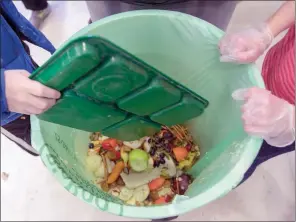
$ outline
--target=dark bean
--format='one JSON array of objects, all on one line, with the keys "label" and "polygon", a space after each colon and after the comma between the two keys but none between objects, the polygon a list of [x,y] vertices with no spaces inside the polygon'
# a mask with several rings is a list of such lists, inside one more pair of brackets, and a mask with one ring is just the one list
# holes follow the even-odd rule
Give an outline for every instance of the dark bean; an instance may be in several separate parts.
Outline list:
[{"label": "dark bean", "polygon": [[155,143],[157,144],[161,142],[161,138],[155,138]]},{"label": "dark bean", "polygon": [[190,151],[192,147],[192,144],[188,143],[186,146],[187,151]]},{"label": "dark bean", "polygon": [[162,144],[158,143],[154,145],[157,147],[155,148],[159,148],[162,147]]},{"label": "dark bean", "polygon": [[164,159],[160,159],[160,164],[165,164],[166,161]]},{"label": "dark bean", "polygon": [[147,197],[147,201],[149,202],[152,202],[153,200],[150,195]]},{"label": "dark bean", "polygon": [[165,156],[165,154],[164,153],[160,153],[159,155],[162,160]]},{"label": "dark bean", "polygon": [[152,141],[152,139],[150,137],[148,140],[148,143],[151,143]]},{"label": "dark bean", "polygon": [[151,149],[150,151],[150,155],[153,156],[155,155],[156,151],[155,149]]},{"label": "dark bean", "polygon": [[160,162],[156,160],[155,162],[154,160],[154,167],[159,167],[160,166]]},{"label": "dark bean", "polygon": [[94,148],[94,144],[93,143],[89,143],[88,147],[90,148],[88,149],[93,149]]},{"label": "dark bean", "polygon": [[174,137],[174,135],[170,132],[168,131],[164,133],[163,136],[165,139],[170,139]]},{"label": "dark bean", "polygon": [[170,148],[169,144],[165,144],[164,147],[166,150],[170,150]]},{"label": "dark bean", "polygon": [[166,146],[165,149],[167,152],[171,152],[171,147],[170,146]]}]

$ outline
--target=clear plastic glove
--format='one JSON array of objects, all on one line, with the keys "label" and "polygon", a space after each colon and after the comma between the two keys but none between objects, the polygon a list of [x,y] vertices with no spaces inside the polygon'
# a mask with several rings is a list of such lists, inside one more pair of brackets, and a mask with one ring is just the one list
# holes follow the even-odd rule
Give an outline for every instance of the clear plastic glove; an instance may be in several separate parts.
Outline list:
[{"label": "clear plastic glove", "polygon": [[24,114],[39,114],[44,112],[54,105],[57,99],[61,96],[60,92],[52,89],[28,78],[30,74],[24,70],[7,70],[4,72],[5,80],[5,90],[7,103],[9,111]]},{"label": "clear plastic glove", "polygon": [[273,38],[274,38],[270,30],[267,25],[263,24],[257,27],[249,28],[233,34],[227,34],[221,39],[219,43],[219,47],[221,55],[220,60],[222,62],[234,62],[243,64],[255,62],[265,51],[269,47],[272,42]]},{"label": "clear plastic glove", "polygon": [[280,147],[284,147],[291,144],[295,141],[295,121],[294,123],[295,115],[295,107],[284,100],[277,97],[273,95],[268,91],[264,89],[256,88],[252,88],[248,89],[240,89],[235,91],[231,96],[236,100],[243,100],[244,104],[242,107],[242,117],[244,124],[244,129],[249,135],[256,136],[263,138],[269,144],[273,146]]}]

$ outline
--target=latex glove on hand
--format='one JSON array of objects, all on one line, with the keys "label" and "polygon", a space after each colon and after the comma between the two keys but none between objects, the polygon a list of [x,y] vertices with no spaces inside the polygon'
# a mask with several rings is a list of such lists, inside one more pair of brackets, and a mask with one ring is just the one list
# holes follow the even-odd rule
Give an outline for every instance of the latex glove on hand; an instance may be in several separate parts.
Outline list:
[{"label": "latex glove on hand", "polygon": [[220,40],[219,45],[220,55],[221,53],[220,62],[233,62],[242,64],[251,63],[257,60],[265,51],[269,47],[273,40],[273,35],[267,25],[263,24],[257,27],[249,28],[233,34],[227,34]]},{"label": "latex glove on hand", "polygon": [[5,80],[5,87],[6,99],[9,111],[24,114],[40,114],[51,108],[61,96],[60,92],[43,85],[36,81],[32,80],[27,77],[31,74],[24,70],[7,70],[4,72]]},{"label": "latex glove on hand", "polygon": [[249,89],[240,89],[235,91],[231,96],[236,100],[243,100],[244,104],[242,107],[242,117],[245,131],[250,135],[255,136],[261,137],[269,144],[276,147],[284,147],[291,144],[295,141],[295,106],[271,94],[271,92],[264,89],[256,88],[251,88]]}]

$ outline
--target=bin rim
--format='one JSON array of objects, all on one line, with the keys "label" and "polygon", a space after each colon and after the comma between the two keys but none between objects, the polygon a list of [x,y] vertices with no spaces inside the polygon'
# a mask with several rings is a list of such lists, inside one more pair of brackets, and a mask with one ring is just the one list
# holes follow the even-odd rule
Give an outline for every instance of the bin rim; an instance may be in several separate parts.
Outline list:
[{"label": "bin rim", "polygon": [[[171,217],[184,214],[200,207],[208,203],[225,195],[239,184],[243,177],[242,172],[246,172],[253,162],[258,153],[262,143],[262,139],[252,137],[248,137],[248,141],[246,143],[247,148],[240,154],[243,161],[238,161],[234,168],[216,184],[212,187],[210,187],[201,194],[197,196],[187,199],[185,199],[177,203],[161,206],[142,207],[121,205],[120,204],[112,203],[112,208],[123,209],[119,211],[105,210],[105,211],[116,215],[133,218],[152,219],[157,219]],[[139,10],[120,13],[115,15],[109,16],[93,23],[79,31],[67,40],[63,45],[77,37],[85,34],[96,27],[121,19],[140,16],[160,16],[174,18],[178,18],[190,21],[197,24],[202,23],[212,27],[211,29],[218,35],[223,36],[223,31],[211,24],[194,16],[178,12],[163,10]],[[61,184],[65,187],[65,179],[61,176],[63,173],[59,167],[55,164],[49,163],[48,158],[49,152],[42,135],[40,128],[40,121],[36,116],[32,116],[31,120],[32,130],[31,134],[32,138],[32,145],[40,154],[41,159],[49,170]],[[94,203],[94,201],[88,202],[82,197],[81,191],[75,196],[84,201],[101,210],[103,210]],[[254,77],[251,80],[254,84],[263,87],[261,82]],[[34,138],[40,138],[38,144],[35,143]],[[75,184],[72,185],[78,189],[82,190],[82,188]],[[100,201],[106,201],[97,197],[96,197]],[[92,195],[86,191],[83,190],[86,194]]]}]

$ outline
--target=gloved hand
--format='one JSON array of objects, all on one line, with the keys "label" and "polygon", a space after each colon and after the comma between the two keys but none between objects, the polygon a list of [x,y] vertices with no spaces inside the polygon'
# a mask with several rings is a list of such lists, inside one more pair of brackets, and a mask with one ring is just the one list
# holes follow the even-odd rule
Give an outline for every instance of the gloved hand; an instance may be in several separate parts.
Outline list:
[{"label": "gloved hand", "polygon": [[251,88],[249,89],[240,89],[235,91],[231,96],[236,100],[244,100],[244,104],[242,107],[242,117],[244,124],[244,128],[246,132],[250,135],[257,136],[263,138],[269,144],[273,146],[280,147],[284,147],[291,144],[295,141],[295,106],[290,104],[284,100],[277,97],[273,95],[268,91],[264,89],[256,88]]},{"label": "gloved hand", "polygon": [[219,43],[219,47],[221,55],[220,60],[222,62],[234,62],[243,64],[247,63],[251,63],[257,60],[271,44],[274,37],[271,32],[267,25],[263,24],[257,27],[249,28],[238,32],[233,34],[227,34],[221,39]]},{"label": "gloved hand", "polygon": [[57,99],[60,98],[61,93],[28,78],[30,74],[24,70],[7,70],[4,72],[5,82],[5,89],[6,99],[9,111],[24,114],[39,114],[45,111],[51,107],[55,104]]}]

